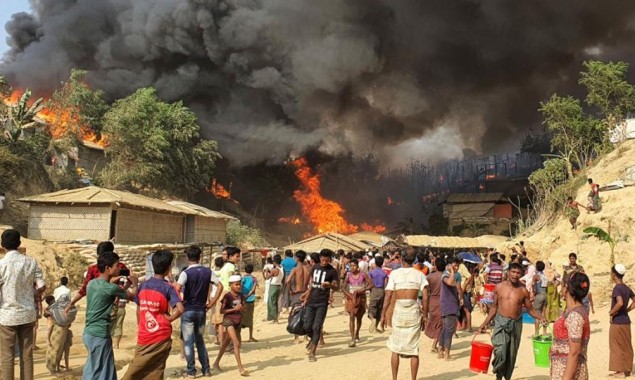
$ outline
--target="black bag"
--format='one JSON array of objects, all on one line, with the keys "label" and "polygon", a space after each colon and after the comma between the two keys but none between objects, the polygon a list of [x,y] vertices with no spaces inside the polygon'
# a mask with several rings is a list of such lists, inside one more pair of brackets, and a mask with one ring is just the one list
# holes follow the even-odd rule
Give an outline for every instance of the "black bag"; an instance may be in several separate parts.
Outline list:
[{"label": "black bag", "polygon": [[304,317],[306,310],[306,306],[300,306],[293,309],[288,319],[287,331],[291,334],[300,335],[305,335],[304,326]]}]

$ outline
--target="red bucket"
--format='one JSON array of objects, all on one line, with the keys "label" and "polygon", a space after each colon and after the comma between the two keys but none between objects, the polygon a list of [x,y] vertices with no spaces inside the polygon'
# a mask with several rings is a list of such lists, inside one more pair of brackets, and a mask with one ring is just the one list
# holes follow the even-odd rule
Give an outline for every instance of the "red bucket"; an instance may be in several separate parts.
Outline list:
[{"label": "red bucket", "polygon": [[469,369],[474,372],[487,374],[493,351],[493,347],[491,344],[483,342],[478,342],[474,341],[474,340],[478,334],[475,334],[471,344],[471,348],[472,347],[470,360]]}]

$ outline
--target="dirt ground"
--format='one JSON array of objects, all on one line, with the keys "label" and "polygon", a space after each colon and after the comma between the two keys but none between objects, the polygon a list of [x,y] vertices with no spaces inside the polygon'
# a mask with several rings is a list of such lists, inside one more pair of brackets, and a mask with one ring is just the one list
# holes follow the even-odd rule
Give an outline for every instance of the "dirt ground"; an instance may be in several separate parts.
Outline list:
[{"label": "dirt ground", "polygon": [[[336,298],[335,308],[329,309],[325,326],[327,346],[317,351],[318,362],[309,363],[303,345],[293,344],[293,337],[286,332],[286,316],[281,317],[281,323],[277,325],[262,321],[266,312],[265,304],[257,300],[255,317],[256,327],[254,335],[260,342],[244,344],[241,352],[243,363],[252,378],[267,379],[291,379],[301,376],[305,379],[390,379],[390,353],[385,345],[389,330],[383,334],[369,334],[368,329],[368,320],[364,320],[361,332],[361,341],[356,348],[349,348],[348,317],[344,315],[341,300]],[[418,379],[452,380],[457,379],[493,379],[491,374],[476,374],[468,370],[473,334],[459,332],[459,338],[454,340],[453,352],[454,359],[450,361],[440,360],[430,352],[431,341],[422,334],[420,347],[421,361]],[[608,307],[602,306],[592,317],[592,332],[588,355],[591,379],[604,378],[608,373]],[[534,330],[533,325],[525,324],[523,330],[523,339],[514,378],[537,380],[548,379],[549,369],[534,367],[531,336]],[[136,341],[136,319],[133,308],[129,305],[124,328],[125,333],[119,350],[114,350],[119,377],[122,377],[133,354]],[[81,369],[85,362],[85,350],[80,338],[84,322],[83,308],[72,328],[75,337],[71,353],[71,373],[63,379],[81,379]],[[45,364],[45,323],[40,324],[37,341],[39,346],[43,348],[35,353],[35,379],[50,379]],[[172,352],[167,362],[166,379],[179,379],[186,364],[179,356],[179,344],[175,340]],[[238,372],[233,354],[226,355],[221,360],[222,373],[214,372],[213,379],[239,379]],[[409,362],[402,360],[399,379],[409,379]],[[213,362],[218,352],[218,346],[208,343],[210,361]],[[475,327],[482,322],[484,316],[476,309],[473,314]],[[489,340],[488,335],[478,335],[477,340]],[[178,323],[174,323],[176,337],[178,333]],[[200,365],[196,364],[200,375]]]}]

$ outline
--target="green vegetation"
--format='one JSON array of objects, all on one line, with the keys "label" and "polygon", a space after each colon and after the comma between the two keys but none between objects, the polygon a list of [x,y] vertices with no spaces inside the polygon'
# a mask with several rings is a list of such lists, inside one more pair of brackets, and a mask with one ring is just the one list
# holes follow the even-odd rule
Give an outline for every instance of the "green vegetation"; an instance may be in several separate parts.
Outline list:
[{"label": "green vegetation", "polygon": [[255,247],[267,246],[267,243],[260,230],[241,224],[241,222],[237,220],[233,220],[227,223],[227,244],[238,246],[251,245]]},{"label": "green vegetation", "polygon": [[145,192],[187,197],[192,195],[210,185],[216,160],[220,158],[215,141],[201,139],[195,114],[180,102],[168,104],[160,100],[153,88],[143,88],[124,99],[116,101],[104,117],[104,132],[108,137],[109,144],[105,149],[110,161],[100,176],[99,181],[106,186],[136,192]]},{"label": "green vegetation", "polygon": [[589,236],[594,236],[599,240],[608,244],[610,248],[610,264],[612,267],[615,263],[614,252],[617,241],[610,233],[611,229],[610,222],[609,224],[608,233],[602,229],[598,227],[587,227],[582,231]]}]

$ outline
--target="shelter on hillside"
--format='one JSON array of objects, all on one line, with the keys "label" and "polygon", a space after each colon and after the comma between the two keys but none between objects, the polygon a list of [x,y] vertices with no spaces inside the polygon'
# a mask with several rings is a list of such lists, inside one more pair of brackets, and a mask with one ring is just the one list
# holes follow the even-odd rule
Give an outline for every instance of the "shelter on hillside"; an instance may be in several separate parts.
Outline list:
[{"label": "shelter on hillside", "polygon": [[[512,204],[507,201],[502,192],[494,193],[458,193],[450,194],[443,204],[443,216],[448,219],[448,227],[450,231],[467,224],[481,224],[487,229],[485,233],[496,234],[500,234],[506,232],[509,228],[510,223],[514,222],[519,217],[514,215]],[[458,235],[461,231],[455,231]]]},{"label": "shelter on hillside", "polygon": [[373,246],[347,236],[335,233],[324,233],[326,234],[317,235],[296,243],[294,243],[284,247],[285,250],[289,249],[294,251],[299,250],[303,250],[309,253],[314,252],[318,252],[322,249],[326,248],[335,251],[342,249],[345,251],[361,251],[372,248]]},{"label": "shelter on hillside", "polygon": [[226,232],[220,230],[220,225],[226,223],[232,217],[214,212],[193,204],[183,203],[172,204],[156,199],[128,192],[91,186],[83,188],[66,190],[19,199],[30,205],[28,232],[28,238],[57,241],[84,240],[100,241],[114,238],[119,244],[175,243],[225,241]]}]

